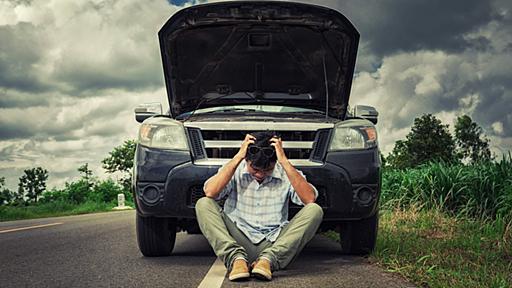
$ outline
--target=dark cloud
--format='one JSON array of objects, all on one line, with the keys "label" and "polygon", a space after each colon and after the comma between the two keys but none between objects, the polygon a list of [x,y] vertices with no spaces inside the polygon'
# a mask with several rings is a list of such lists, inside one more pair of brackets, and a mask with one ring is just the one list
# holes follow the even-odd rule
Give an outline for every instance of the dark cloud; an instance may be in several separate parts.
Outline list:
[{"label": "dark cloud", "polygon": [[474,39],[467,40],[467,45],[466,49],[474,50],[480,52],[490,52],[492,49],[492,43],[488,38],[481,36],[478,37]]},{"label": "dark cloud", "polygon": [[[491,80],[489,81],[484,81],[480,82],[482,88],[480,90],[481,95],[478,107],[473,114],[474,121],[481,123],[487,127],[490,135],[491,134],[504,137],[512,137],[512,116],[511,112],[512,102],[512,76],[507,85],[503,85],[503,83],[497,83]],[[500,122],[503,128],[502,132],[498,134],[493,132],[489,127],[496,122]]]},{"label": "dark cloud", "polygon": [[25,125],[14,125],[11,123],[0,122],[1,128],[0,136],[0,140],[14,139],[27,138],[33,136],[33,135],[36,131],[30,127],[28,127]]},{"label": "dark cloud", "polygon": [[40,80],[39,71],[36,66],[45,50],[46,45],[36,26],[32,24],[22,22],[15,25],[8,25],[0,26],[0,87],[14,89],[22,91],[33,92],[46,91],[51,87]]},{"label": "dark cloud", "polygon": [[44,109],[40,109],[34,108],[26,110],[17,109],[5,110],[0,115],[0,121],[2,128],[0,131],[0,140],[30,138],[37,137],[41,137],[45,138],[53,135],[66,134],[72,133],[76,129],[82,128],[86,121],[82,120],[73,120],[58,122],[56,118],[58,111],[50,108],[45,107]]},{"label": "dark cloud", "polygon": [[[13,139],[19,139],[33,137],[40,137],[44,138],[53,137],[57,137],[60,139],[76,139],[82,137],[88,137],[94,135],[108,135],[108,133],[123,133],[125,129],[114,130],[109,127],[118,127],[124,123],[119,123],[112,121],[121,110],[119,103],[126,104],[122,102],[115,102],[111,105],[101,105],[92,100],[80,100],[85,104],[89,103],[89,109],[75,105],[55,107],[33,107],[26,109],[5,109],[0,115],[0,121],[2,128],[0,131],[0,140]],[[104,127],[107,132],[102,132],[100,127]],[[93,132],[88,133],[89,130]]]},{"label": "dark cloud", "polygon": [[79,63],[84,65],[74,66],[78,63],[59,65],[59,72],[55,75],[57,79],[71,86],[67,92],[72,96],[93,96],[97,94],[98,90],[102,90],[115,88],[130,91],[143,91],[147,89],[153,89],[163,86],[163,79],[161,67],[157,65],[152,65],[148,69],[148,61],[141,59],[128,61],[114,65],[104,66],[99,72],[97,67],[98,63]]},{"label": "dark cloud", "polygon": [[0,108],[24,108],[36,106],[48,106],[54,97],[50,95],[43,93],[31,93],[23,92],[11,89],[4,88],[0,88]]},{"label": "dark cloud", "polygon": [[453,1],[433,0],[410,1],[406,0],[375,0],[362,2],[357,0],[338,2],[337,8],[349,18],[361,33],[361,40],[368,43],[371,53],[383,56],[401,52],[424,50],[440,50],[454,52],[465,50],[468,46],[468,41],[461,37],[466,33],[471,32],[492,20],[494,16],[490,1],[470,0],[457,0]]}]

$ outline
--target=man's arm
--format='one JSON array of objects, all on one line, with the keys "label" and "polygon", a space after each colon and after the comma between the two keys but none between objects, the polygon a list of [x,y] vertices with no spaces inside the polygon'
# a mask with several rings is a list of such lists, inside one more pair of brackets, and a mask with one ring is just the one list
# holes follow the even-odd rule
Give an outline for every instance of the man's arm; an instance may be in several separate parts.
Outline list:
[{"label": "man's arm", "polygon": [[287,175],[292,186],[302,202],[306,205],[310,203],[314,203],[315,199],[315,191],[311,184],[295,169],[288,160],[285,154],[282,146],[282,142],[280,138],[273,138],[270,141],[273,143],[271,145],[275,147],[277,159],[285,171]]},{"label": "man's arm", "polygon": [[216,174],[209,179],[207,181],[204,188],[204,192],[207,197],[211,198],[216,199],[219,194],[226,186],[233,176],[239,164],[243,159],[239,159],[239,156],[232,159]]},{"label": "man's arm", "polygon": [[311,184],[294,168],[288,160],[284,163],[280,163],[287,175],[292,186],[302,202],[306,205],[310,203],[315,203],[315,191]]},{"label": "man's arm", "polygon": [[216,198],[219,194],[226,186],[233,176],[237,168],[240,163],[245,157],[248,145],[254,142],[255,137],[249,134],[247,134],[244,140],[238,153],[225,165],[223,169],[219,170],[218,173],[213,176],[205,182],[204,191],[206,196],[210,198]]}]

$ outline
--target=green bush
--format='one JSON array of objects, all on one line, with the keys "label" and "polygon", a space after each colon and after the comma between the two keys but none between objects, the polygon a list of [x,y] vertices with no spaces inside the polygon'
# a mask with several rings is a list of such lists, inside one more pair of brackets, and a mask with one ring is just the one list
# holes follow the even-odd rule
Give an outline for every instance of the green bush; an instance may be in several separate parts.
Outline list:
[{"label": "green bush", "polygon": [[88,196],[91,190],[90,186],[92,186],[85,179],[81,179],[77,181],[65,184],[65,189],[68,196],[68,201],[78,204],[80,203],[84,203],[88,198]]},{"label": "green bush", "polygon": [[113,203],[117,204],[117,194],[125,194],[126,205],[133,205],[133,197],[131,193],[123,189],[122,185],[109,178],[109,179],[92,184],[84,179],[69,183],[66,184],[64,189],[60,189],[54,188],[43,193],[40,201],[41,203],[66,202],[77,204],[85,203],[86,201],[98,203]]},{"label": "green bush", "polygon": [[121,186],[111,179],[107,179],[96,184],[93,188],[91,192],[88,197],[89,200],[96,202],[100,202],[108,203],[117,201],[117,194],[124,194],[123,188]]},{"label": "green bush", "polygon": [[53,188],[52,190],[46,191],[42,194],[42,197],[39,202],[42,204],[56,202],[65,202],[69,200],[69,194],[67,189],[60,190],[56,188]]}]

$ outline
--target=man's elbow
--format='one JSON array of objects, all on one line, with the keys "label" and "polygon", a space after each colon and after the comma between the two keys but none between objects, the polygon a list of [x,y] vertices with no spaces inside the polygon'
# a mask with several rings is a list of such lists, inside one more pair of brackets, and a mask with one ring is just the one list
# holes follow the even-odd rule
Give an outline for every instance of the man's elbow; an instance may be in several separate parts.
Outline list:
[{"label": "man's elbow", "polygon": [[213,193],[210,189],[207,188],[209,187],[205,187],[203,190],[204,193],[206,197],[210,198],[215,199],[217,195],[215,194],[217,193]]},{"label": "man's elbow", "polygon": [[304,200],[306,201],[301,201],[306,205],[311,203],[315,203],[316,199],[316,195],[315,190],[310,183],[311,190],[310,188],[310,191],[307,196]]},{"label": "man's elbow", "polygon": [[306,205],[311,203],[315,203],[316,197],[314,192],[312,192],[310,196],[305,197],[305,199],[301,199],[305,206]]},{"label": "man's elbow", "polygon": [[304,204],[305,205],[312,203],[315,203],[315,199],[313,196],[312,198],[304,199],[306,201],[302,201]]}]

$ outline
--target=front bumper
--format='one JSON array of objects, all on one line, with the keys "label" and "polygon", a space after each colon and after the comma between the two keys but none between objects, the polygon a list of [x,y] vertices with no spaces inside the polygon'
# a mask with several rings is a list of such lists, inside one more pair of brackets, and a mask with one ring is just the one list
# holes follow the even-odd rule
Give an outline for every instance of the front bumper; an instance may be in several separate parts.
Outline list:
[{"label": "front bumper", "polygon": [[[197,200],[203,196],[202,188],[205,181],[217,172],[219,165],[203,166],[193,165],[189,152],[168,151],[137,146],[133,186],[133,191],[138,213],[143,216],[172,217],[183,219],[195,219],[194,205]],[[379,176],[380,162],[377,149],[328,153],[323,165],[311,167],[295,167],[305,174],[309,182],[313,184],[319,191],[319,196],[316,202],[324,208],[324,221],[334,221],[355,220],[370,217],[376,213],[380,191],[380,181]],[[290,217],[300,210],[299,206],[290,205]]]}]

